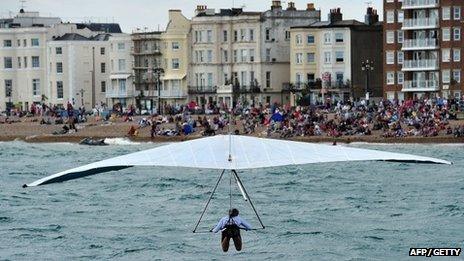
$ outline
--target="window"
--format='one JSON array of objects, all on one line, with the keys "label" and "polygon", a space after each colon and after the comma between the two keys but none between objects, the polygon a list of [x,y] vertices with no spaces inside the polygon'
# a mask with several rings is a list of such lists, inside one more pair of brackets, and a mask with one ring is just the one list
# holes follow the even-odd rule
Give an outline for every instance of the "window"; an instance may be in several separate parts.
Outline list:
[{"label": "window", "polygon": [[442,62],[450,62],[450,49],[442,49]]},{"label": "window", "polygon": [[36,68],[40,67],[40,63],[39,56],[32,56],[32,68]]},{"label": "window", "polygon": [[105,48],[103,47],[100,48],[100,53],[101,55],[105,55]]},{"label": "window", "polygon": [[331,34],[329,33],[325,33],[324,36],[324,43],[328,44],[331,43]]},{"label": "window", "polygon": [[343,83],[344,77],[344,73],[342,72],[337,72],[336,75],[336,83],[341,85]]},{"label": "window", "polygon": [[398,84],[403,84],[404,82],[404,73],[402,72],[397,72],[397,80]]},{"label": "window", "polygon": [[126,79],[120,79],[119,82],[119,92],[122,93],[126,93]]},{"label": "window", "polygon": [[307,53],[307,63],[314,63],[315,61],[315,53]]},{"label": "window", "polygon": [[238,31],[236,30],[234,30],[234,42],[237,42],[238,40]]},{"label": "window", "polygon": [[461,18],[461,7],[457,6],[456,5],[453,9],[453,19],[456,20],[460,20]]},{"label": "window", "polygon": [[295,81],[297,85],[300,85],[302,81],[302,75],[300,73],[296,73],[296,80]]},{"label": "window", "polygon": [[266,28],[265,31],[265,39],[266,41],[270,41],[271,39],[271,30],[270,28]]},{"label": "window", "polygon": [[179,42],[173,42],[171,43],[172,49],[173,50],[179,50],[180,48]]},{"label": "window", "polygon": [[266,59],[265,57],[266,61],[266,62],[270,62],[271,60],[271,50],[272,49],[268,48],[266,50]]},{"label": "window", "polygon": [[442,73],[442,82],[445,83],[450,83],[450,70],[443,70]]},{"label": "window", "polygon": [[303,54],[301,53],[296,53],[296,64],[302,64],[303,62]]},{"label": "window", "polygon": [[342,43],[344,42],[344,38],[343,33],[335,33],[335,42],[338,43]]},{"label": "window", "polygon": [[308,35],[307,38],[307,43],[310,44],[314,44],[315,43],[315,39],[314,35]]},{"label": "window", "polygon": [[63,73],[63,66],[62,62],[57,62],[56,65],[56,72],[59,73]]},{"label": "window", "polygon": [[4,40],[3,43],[3,47],[12,47],[12,41],[10,40]]},{"label": "window", "polygon": [[195,31],[195,43],[198,43],[200,39],[199,38],[199,31]]},{"label": "window", "polygon": [[62,47],[56,47],[55,50],[56,55],[61,55],[62,53]]},{"label": "window", "polygon": [[387,44],[394,44],[395,42],[395,40],[394,31],[386,31],[386,40]]},{"label": "window", "polygon": [[106,82],[105,81],[101,81],[101,87],[100,85],[101,89],[101,92],[104,92],[102,93],[106,92]]},{"label": "window", "polygon": [[27,68],[28,66],[28,57],[24,57],[24,68]]},{"label": "window", "polygon": [[254,29],[249,29],[249,41],[254,41]]},{"label": "window", "polygon": [[35,38],[32,38],[31,41],[31,46],[35,46],[33,47],[39,46],[39,39]]},{"label": "window", "polygon": [[242,71],[241,74],[240,85],[243,86],[247,86],[248,81],[247,80],[247,73],[246,71]]},{"label": "window", "polygon": [[180,62],[178,58],[174,58],[176,59],[172,59],[172,69],[176,70],[180,68]]},{"label": "window", "polygon": [[443,41],[450,41],[450,28],[444,28],[442,29]]},{"label": "window", "polygon": [[343,63],[344,61],[344,52],[342,51],[336,51],[335,54],[336,62],[339,63]]},{"label": "window", "polygon": [[460,77],[461,79],[461,71],[459,70],[453,70],[453,79],[456,83],[460,83],[461,82]]},{"label": "window", "polygon": [[291,35],[290,31],[285,31],[285,40],[288,41],[290,40],[291,36]]},{"label": "window", "polygon": [[23,41],[23,46],[26,47],[27,47],[27,41],[25,38]]},{"label": "window", "polygon": [[254,62],[255,60],[255,53],[254,49],[250,49],[249,52],[249,54],[250,62]]},{"label": "window", "polygon": [[331,53],[329,52],[324,52],[324,63],[328,64],[331,63]]},{"label": "window", "polygon": [[224,85],[226,85],[230,84],[229,81],[228,74],[226,73],[224,73]]},{"label": "window", "polygon": [[297,34],[295,40],[296,38],[296,43],[297,45],[301,45],[302,43],[302,38],[301,34]]},{"label": "window", "polygon": [[272,72],[268,71],[266,73],[266,88],[270,88],[271,86],[271,73]]},{"label": "window", "polygon": [[223,42],[227,42],[228,40],[228,31],[227,30],[223,30]]},{"label": "window", "polygon": [[404,31],[400,30],[398,31],[397,32],[397,42],[399,43],[403,43],[404,41]]},{"label": "window", "polygon": [[101,70],[101,73],[106,73],[106,63],[101,63],[100,70],[101,68],[100,72]]},{"label": "window", "polygon": [[12,61],[12,57],[4,57],[4,69],[11,69],[13,68]]},{"label": "window", "polygon": [[457,27],[453,28],[453,39],[456,41],[460,41],[461,39],[461,29],[460,27]]},{"label": "window", "polygon": [[208,85],[206,86],[211,87],[213,86],[213,75],[212,73],[208,73],[207,76],[207,83]]},{"label": "window", "polygon": [[21,61],[22,61],[21,57],[17,57],[18,64],[18,68],[21,68]]},{"label": "window", "polygon": [[386,17],[387,23],[393,23],[395,22],[394,19],[395,21],[394,17],[395,19],[394,15],[394,11],[387,11],[386,13]]},{"label": "window", "polygon": [[208,43],[212,43],[212,30],[207,30],[207,41]]},{"label": "window", "polygon": [[61,81],[57,81],[57,99],[63,99],[63,82]]},{"label": "window", "polygon": [[254,71],[250,71],[250,78],[249,78],[251,83],[253,83],[254,85],[255,79],[255,72]]},{"label": "window", "polygon": [[118,59],[118,70],[121,71],[125,71],[126,69],[126,60],[124,59]]},{"label": "window", "polygon": [[461,50],[459,49],[453,49],[453,61],[456,62],[460,62],[461,60]]},{"label": "window", "polygon": [[228,61],[228,51],[227,50],[223,50],[223,62],[227,63]]},{"label": "window", "polygon": [[12,84],[12,80],[8,79],[6,80],[4,80],[5,86],[5,97],[11,97],[12,95],[13,88]]},{"label": "window", "polygon": [[234,63],[238,62],[238,51],[237,50],[233,50],[233,62],[236,62]]},{"label": "window", "polygon": [[400,51],[398,51],[397,56],[397,63],[399,64],[403,64],[404,60],[404,52]]},{"label": "window", "polygon": [[241,51],[240,49],[241,62],[246,62],[247,60],[247,50],[243,49]]},{"label": "window", "polygon": [[118,50],[120,51],[125,50],[125,43],[118,43]]},{"label": "window", "polygon": [[398,23],[403,23],[404,19],[404,11],[398,11],[398,15],[397,20],[398,18]]},{"label": "window", "polygon": [[314,82],[315,80],[315,74],[313,73],[308,73],[307,76],[307,81],[310,82]]},{"label": "window", "polygon": [[387,72],[386,75],[386,84],[389,85],[394,85],[395,83],[395,76],[394,72]]},{"label": "window", "polygon": [[442,20],[450,20],[450,18],[451,8],[449,7],[442,7]]},{"label": "window", "polygon": [[245,41],[246,39],[246,30],[244,29],[240,29],[240,41]]},{"label": "window", "polygon": [[212,63],[213,55],[213,54],[212,50],[207,50],[207,61],[208,63]]},{"label": "window", "polygon": [[394,55],[394,51],[387,51],[386,54],[386,64],[390,65],[395,64]]},{"label": "window", "polygon": [[33,96],[37,96],[40,95],[40,79],[33,79],[32,82],[32,92]]}]

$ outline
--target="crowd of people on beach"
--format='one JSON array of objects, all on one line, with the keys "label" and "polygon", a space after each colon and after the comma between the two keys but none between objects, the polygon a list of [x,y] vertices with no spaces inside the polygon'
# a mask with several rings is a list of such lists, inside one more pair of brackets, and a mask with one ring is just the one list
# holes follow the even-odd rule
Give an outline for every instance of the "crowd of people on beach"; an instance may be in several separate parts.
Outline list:
[{"label": "crowd of people on beach", "polygon": [[109,113],[103,113],[107,108],[100,106],[88,111],[83,107],[75,108],[72,104],[68,103],[65,109],[56,106],[38,105],[33,104],[28,112],[11,111],[15,117],[39,116],[34,119],[42,124],[62,124],[63,128],[53,134],[64,134],[78,131],[78,124],[87,122],[91,116],[93,121],[114,122],[120,121],[132,122],[126,136],[137,136],[143,128],[149,128],[151,137],[160,136],[199,135],[207,136],[231,132],[238,134],[254,135],[285,138],[315,136],[325,136],[337,138],[344,136],[365,136],[376,135],[386,138],[398,138],[412,136],[431,137],[441,135],[453,135],[457,137],[464,137],[464,125],[450,124],[450,122],[457,119],[462,106],[458,100],[437,99],[423,99],[407,100],[403,102],[384,100],[368,104],[364,101],[356,102],[327,102],[323,104],[307,106],[281,106],[277,103],[271,105],[243,106],[239,103],[232,109],[222,106],[211,104],[201,107],[192,102],[185,105],[165,106],[163,115],[151,115],[139,116],[136,107],[131,105],[126,108],[115,106]]}]

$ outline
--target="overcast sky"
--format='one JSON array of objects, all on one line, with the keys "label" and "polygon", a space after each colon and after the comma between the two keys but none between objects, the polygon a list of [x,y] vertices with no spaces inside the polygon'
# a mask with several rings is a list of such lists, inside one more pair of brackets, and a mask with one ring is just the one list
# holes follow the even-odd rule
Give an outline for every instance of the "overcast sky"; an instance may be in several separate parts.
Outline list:
[{"label": "overcast sky", "polygon": [[[181,9],[184,15],[189,18],[193,16],[196,5],[202,4],[206,5],[210,8],[229,8],[233,6],[238,7],[245,5],[245,10],[252,11],[261,11],[268,10],[271,4],[271,0],[27,0],[24,5],[26,10],[33,11],[40,11],[42,15],[60,17],[65,21],[71,21],[80,22],[91,19],[94,22],[116,22],[120,24],[124,32],[130,33],[133,29],[146,27],[151,30],[157,30],[159,25],[160,29],[164,29],[168,21],[168,9]],[[298,9],[302,9],[306,7],[306,3],[311,2],[315,3],[316,8],[322,10],[322,20],[326,20],[329,9],[337,7],[341,8],[344,15],[344,19],[352,19],[363,20],[364,15],[367,2],[372,2],[372,6],[379,10],[379,14],[381,14],[383,0],[294,0]],[[1,4],[0,11],[0,16],[4,17],[9,15],[9,12],[16,14],[21,5],[20,0],[0,0]],[[282,1],[282,5],[286,7],[288,1]]]}]

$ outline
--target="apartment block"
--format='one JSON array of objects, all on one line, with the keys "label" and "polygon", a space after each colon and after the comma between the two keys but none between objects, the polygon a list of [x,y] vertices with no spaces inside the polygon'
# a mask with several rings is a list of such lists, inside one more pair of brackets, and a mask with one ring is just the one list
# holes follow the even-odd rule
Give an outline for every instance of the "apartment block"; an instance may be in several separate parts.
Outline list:
[{"label": "apartment block", "polygon": [[196,15],[192,19],[191,42],[189,80],[189,98],[202,105],[215,104],[230,107],[239,103],[245,105],[255,105],[275,102],[282,103],[285,99],[282,94],[283,84],[290,81],[290,26],[302,25],[320,20],[320,11],[315,10],[312,4],[308,4],[307,10],[297,10],[293,2],[289,2],[286,9],[282,8],[280,1],[272,1],[271,9],[264,12],[249,12],[240,8],[222,9],[218,12],[205,6],[197,6]]},{"label": "apartment block", "polygon": [[413,98],[420,98],[424,97],[431,98],[441,97],[448,98],[461,98],[463,89],[461,78],[461,73],[464,67],[461,54],[463,46],[462,21],[464,2],[460,0],[384,0],[384,46],[385,52],[384,75],[384,90],[386,98],[402,100]]},{"label": "apartment block", "polygon": [[[358,100],[365,97],[366,92],[375,97],[382,97],[382,66],[383,62],[382,45],[382,25],[379,21],[379,17],[376,10],[368,7],[364,22],[353,20],[344,20],[340,9],[331,10],[326,21],[315,22],[305,26],[291,27],[291,62],[290,66],[291,80],[285,89],[291,95],[290,104],[295,105],[298,100],[305,99],[304,103],[308,104],[323,103],[328,99],[336,101]],[[363,62],[368,62],[373,70],[367,71],[363,70]]]}]

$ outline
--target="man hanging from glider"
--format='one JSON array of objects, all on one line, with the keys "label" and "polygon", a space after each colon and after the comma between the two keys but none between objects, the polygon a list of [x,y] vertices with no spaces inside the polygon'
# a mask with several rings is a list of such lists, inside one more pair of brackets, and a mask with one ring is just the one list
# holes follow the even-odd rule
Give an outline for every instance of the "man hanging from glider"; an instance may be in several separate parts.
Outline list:
[{"label": "man hanging from glider", "polygon": [[242,247],[242,241],[240,233],[240,229],[251,230],[252,228],[250,224],[239,216],[239,211],[234,208],[229,210],[229,215],[222,218],[220,220],[214,229],[210,230],[215,233],[222,231],[221,242],[222,248],[224,252],[228,252],[230,241],[231,238],[233,240],[235,247],[237,251],[241,251]]}]

